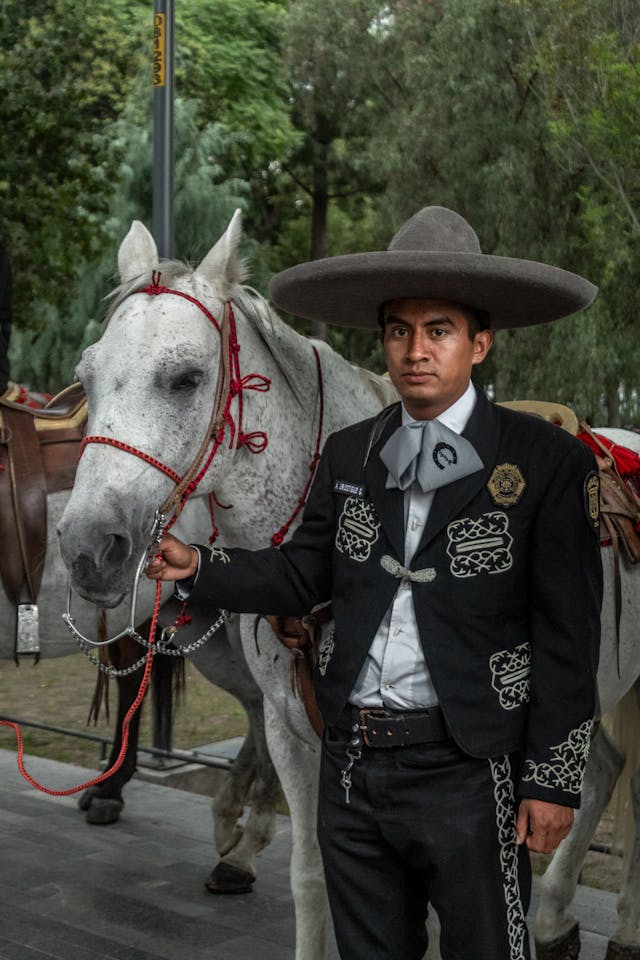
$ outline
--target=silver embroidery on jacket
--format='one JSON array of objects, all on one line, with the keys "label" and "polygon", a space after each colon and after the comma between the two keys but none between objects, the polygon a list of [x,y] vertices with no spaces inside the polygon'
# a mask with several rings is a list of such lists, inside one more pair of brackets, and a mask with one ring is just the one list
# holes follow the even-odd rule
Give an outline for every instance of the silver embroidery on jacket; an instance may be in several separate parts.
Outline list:
[{"label": "silver embroidery on jacket", "polygon": [[221,547],[211,546],[210,551],[210,562],[213,562],[215,560],[224,563],[230,563],[230,557]]},{"label": "silver embroidery on jacket", "polygon": [[513,540],[509,532],[509,522],[507,514],[502,511],[491,511],[483,514],[476,519],[467,517],[452,522],[447,528],[449,539],[447,552],[451,559],[450,569],[452,574],[459,578],[469,578],[481,573],[496,574],[502,573],[510,569],[513,563],[513,558],[510,550]]},{"label": "silver embroidery on jacket", "polygon": [[517,842],[515,822],[515,806],[514,793],[509,756],[489,759],[494,785],[494,796],[496,804],[496,819],[500,852],[500,862],[506,907],[509,948],[509,960],[525,960],[525,949],[526,925],[519,887]]},{"label": "silver embroidery on jacket", "polygon": [[551,757],[548,762],[536,762],[530,759],[526,761],[522,778],[522,782],[534,782],[540,786],[564,791],[576,795],[580,793],[591,740],[592,720],[586,720],[578,727],[573,729],[565,741],[550,748]]},{"label": "silver embroidery on jacket", "polygon": [[372,503],[353,497],[348,497],[345,501],[339,520],[336,538],[336,548],[351,559],[361,562],[368,560],[373,546],[379,536],[380,523],[377,518]]},{"label": "silver embroidery on jacket", "polygon": [[497,692],[500,705],[504,710],[512,710],[528,702],[529,698],[531,654],[530,644],[526,641],[516,646],[515,650],[504,650],[494,653],[489,660],[489,664],[492,676],[492,687]]},{"label": "silver embroidery on jacket", "polygon": [[317,661],[317,665],[320,675],[324,677],[335,647],[335,631],[334,622],[329,623],[322,627],[322,638],[318,648]]}]

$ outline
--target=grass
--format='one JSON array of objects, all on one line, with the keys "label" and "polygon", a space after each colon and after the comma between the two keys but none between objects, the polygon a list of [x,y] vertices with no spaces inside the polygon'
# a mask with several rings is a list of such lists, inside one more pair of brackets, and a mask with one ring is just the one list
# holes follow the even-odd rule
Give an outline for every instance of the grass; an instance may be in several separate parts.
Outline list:
[{"label": "grass", "polygon": [[[66,657],[41,661],[36,667],[24,661],[18,669],[11,661],[0,661],[0,715],[35,721],[81,732],[90,732],[113,738],[117,695],[115,682],[110,682],[111,721],[107,721],[103,711],[98,724],[87,728],[87,719],[97,671],[82,653]],[[241,705],[229,694],[205,680],[187,660],[186,669],[187,681],[185,701],[178,708],[173,741],[175,747],[184,749],[245,734],[247,727],[246,715]],[[99,764],[100,744],[45,731],[23,727],[25,753],[94,768]],[[143,707],[140,744],[151,745],[150,712]],[[13,750],[16,736],[11,729],[0,725],[0,747]]]}]

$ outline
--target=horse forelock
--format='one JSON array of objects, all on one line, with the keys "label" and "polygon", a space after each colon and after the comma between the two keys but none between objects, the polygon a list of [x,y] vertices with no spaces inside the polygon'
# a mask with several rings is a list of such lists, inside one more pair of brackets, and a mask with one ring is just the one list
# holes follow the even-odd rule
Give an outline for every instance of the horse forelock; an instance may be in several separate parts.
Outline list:
[{"label": "horse forelock", "polygon": [[[305,340],[283,321],[259,292],[249,286],[239,285],[234,288],[232,301],[236,308],[236,314],[241,314],[258,335],[271,356],[276,366],[299,403],[303,402],[304,394],[299,383],[299,369],[283,348],[283,341],[299,338]],[[160,262],[155,275],[160,274],[159,285],[187,293],[199,300],[210,310],[213,298],[221,298],[220,292],[192,266],[182,261],[166,260]],[[122,305],[133,294],[142,290],[153,282],[151,274],[147,272],[114,288],[107,298],[110,302],[103,326],[104,330]]]},{"label": "horse forelock", "polygon": [[[152,284],[153,280],[152,274],[148,272],[144,273],[130,280],[115,287],[105,298],[110,303],[104,321],[104,327],[106,327],[123,302],[133,294]],[[160,275],[160,284],[166,287],[178,289],[182,281],[192,279],[194,272],[194,268],[185,262],[174,260],[162,260],[154,272],[155,276]]]}]

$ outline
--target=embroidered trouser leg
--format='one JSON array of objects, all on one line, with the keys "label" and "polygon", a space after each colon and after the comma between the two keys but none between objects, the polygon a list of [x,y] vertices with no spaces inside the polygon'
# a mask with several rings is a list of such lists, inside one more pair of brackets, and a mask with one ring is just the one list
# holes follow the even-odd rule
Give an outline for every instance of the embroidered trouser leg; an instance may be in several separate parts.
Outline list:
[{"label": "embroidered trouser leg", "polygon": [[387,749],[364,748],[362,759],[353,766],[349,805],[339,781],[345,763],[345,739],[331,740],[331,731],[325,739],[321,766],[318,832],[337,940],[342,960],[421,960],[427,947],[425,923],[429,901],[435,908],[441,921],[441,953],[443,960],[528,960],[530,955],[525,920],[530,894],[530,868],[527,850],[516,846],[513,788],[509,759],[479,760],[463,754],[452,741]]}]

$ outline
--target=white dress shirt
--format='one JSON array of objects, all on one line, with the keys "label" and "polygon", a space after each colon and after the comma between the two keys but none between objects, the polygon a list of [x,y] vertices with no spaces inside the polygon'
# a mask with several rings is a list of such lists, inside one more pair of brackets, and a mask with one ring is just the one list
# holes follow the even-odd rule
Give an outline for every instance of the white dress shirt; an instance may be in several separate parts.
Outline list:
[{"label": "white dress shirt", "polygon": [[[350,702],[360,707],[382,707],[401,710],[416,710],[436,705],[438,700],[424,656],[414,609],[412,583],[401,582],[389,609],[380,623],[351,695]],[[425,528],[435,491],[423,492],[415,482],[405,493],[405,547],[404,566],[409,567]],[[476,402],[475,389],[470,381],[464,394],[436,419],[459,435],[464,430]],[[402,425],[410,423],[414,420],[402,405]],[[417,584],[415,589],[429,589],[427,584]]]}]

